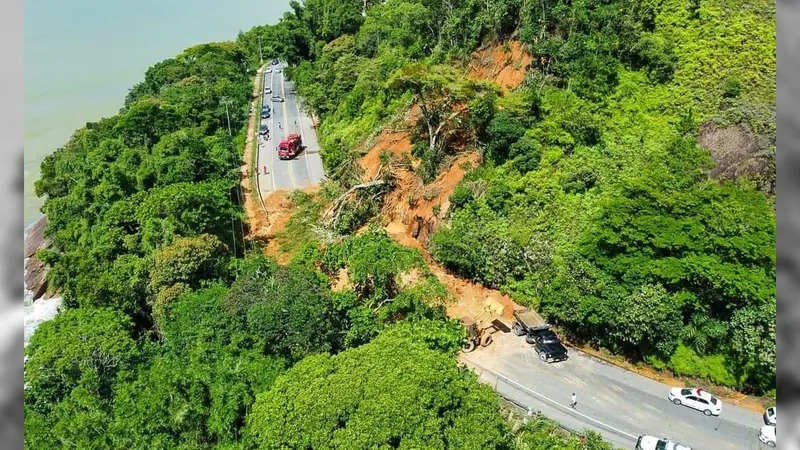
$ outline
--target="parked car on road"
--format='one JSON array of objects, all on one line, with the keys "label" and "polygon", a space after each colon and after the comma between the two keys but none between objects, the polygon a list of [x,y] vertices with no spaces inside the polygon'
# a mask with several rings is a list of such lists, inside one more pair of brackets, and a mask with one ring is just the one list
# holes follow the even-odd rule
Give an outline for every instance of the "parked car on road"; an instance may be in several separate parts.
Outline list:
[{"label": "parked car on road", "polygon": [[665,438],[659,438],[652,436],[643,435],[638,438],[636,446],[636,450],[691,450],[690,448],[681,444],[669,440]]},{"label": "parked car on road", "polygon": [[668,396],[669,400],[676,405],[683,405],[701,411],[708,416],[720,416],[722,405],[721,401],[711,394],[701,389],[683,388],[676,387],[670,389]]},{"label": "parked car on road", "polygon": [[528,309],[513,310],[512,314],[515,320],[512,326],[512,330],[516,336],[524,336],[527,343],[533,345],[540,360],[549,363],[568,359],[568,351],[561,341],[557,334],[552,331],[550,325],[543,322],[541,318],[535,311]]},{"label": "parked car on road", "polygon": [[268,109],[262,109],[261,114],[261,118],[263,119],[267,119],[271,117],[270,110]]},{"label": "parked car on road", "polygon": [[268,134],[269,131],[268,128],[267,124],[263,124],[263,122],[260,126],[259,130],[259,134],[264,135]]},{"label": "parked car on road", "polygon": [[266,70],[265,68],[265,73],[272,73],[272,69],[271,68],[267,68]]},{"label": "parked car on road", "polygon": [[764,425],[760,430],[758,436],[760,441],[770,447],[776,447],[776,425]]},{"label": "parked car on road", "polygon": [[271,87],[265,87],[264,90],[264,94],[272,94],[272,90]]},{"label": "parked car on road", "polygon": [[770,425],[776,425],[776,407],[771,407],[766,409],[763,416],[765,424]]},{"label": "parked car on road", "polygon": [[559,338],[551,329],[545,329],[526,336],[526,342],[533,345],[540,360],[547,363],[561,361],[568,359],[568,351]]},{"label": "parked car on road", "polygon": [[276,74],[277,73],[281,73],[282,71],[283,70],[279,67],[275,69]]},{"label": "parked car on road", "polygon": [[281,96],[277,95],[273,95],[271,98],[272,101],[275,102],[283,102],[284,100]]},{"label": "parked car on road", "polygon": [[275,65],[279,64],[279,63],[278,59],[272,59],[271,63],[273,64],[271,65]]}]

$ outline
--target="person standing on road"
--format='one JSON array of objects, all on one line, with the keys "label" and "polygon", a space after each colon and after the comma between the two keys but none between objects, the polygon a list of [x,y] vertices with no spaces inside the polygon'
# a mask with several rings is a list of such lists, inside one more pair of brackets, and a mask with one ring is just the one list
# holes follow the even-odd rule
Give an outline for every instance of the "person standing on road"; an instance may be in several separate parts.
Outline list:
[{"label": "person standing on road", "polygon": [[572,393],[570,404],[571,409],[575,409],[577,404],[576,394],[574,393]]}]

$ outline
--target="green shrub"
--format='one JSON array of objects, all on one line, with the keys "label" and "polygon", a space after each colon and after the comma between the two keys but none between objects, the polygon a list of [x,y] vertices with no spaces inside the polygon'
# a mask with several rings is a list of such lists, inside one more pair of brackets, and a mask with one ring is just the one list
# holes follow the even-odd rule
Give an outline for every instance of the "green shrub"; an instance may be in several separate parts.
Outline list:
[{"label": "green shrub", "polygon": [[661,358],[656,355],[647,355],[644,359],[646,363],[653,367],[654,369],[659,371],[664,370],[667,366],[667,362],[663,361]]},{"label": "green shrub", "polygon": [[707,380],[719,385],[738,387],[739,384],[733,375],[729,372],[725,366],[725,355],[700,356],[692,349],[680,343],[675,352],[671,357],[669,366],[676,375],[700,378]]},{"label": "green shrub", "polygon": [[488,129],[488,139],[487,149],[490,156],[499,160],[503,160],[509,157],[509,151],[511,146],[524,135],[525,129],[518,118],[504,110],[496,114],[489,124]]},{"label": "green shrub", "polygon": [[725,78],[722,94],[724,98],[734,98],[738,97],[741,91],[742,87],[741,81],[737,78],[733,77]]},{"label": "green shrub", "polygon": [[453,211],[463,207],[474,200],[473,194],[471,190],[462,182],[454,189],[449,198],[451,205],[451,210]]},{"label": "green shrub", "polygon": [[514,166],[523,174],[536,170],[539,166],[541,159],[541,145],[534,140],[526,136],[524,136],[511,145],[509,151],[509,158],[514,159]]}]

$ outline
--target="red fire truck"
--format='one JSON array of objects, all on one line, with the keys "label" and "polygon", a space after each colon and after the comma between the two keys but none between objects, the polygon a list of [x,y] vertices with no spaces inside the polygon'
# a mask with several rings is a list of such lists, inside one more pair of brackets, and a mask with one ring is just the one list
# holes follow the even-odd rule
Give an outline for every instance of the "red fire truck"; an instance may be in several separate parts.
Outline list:
[{"label": "red fire truck", "polygon": [[301,144],[301,138],[297,133],[293,133],[288,135],[285,139],[280,142],[277,150],[279,159],[285,160],[286,159],[290,159],[296,156],[300,151],[302,147]]}]

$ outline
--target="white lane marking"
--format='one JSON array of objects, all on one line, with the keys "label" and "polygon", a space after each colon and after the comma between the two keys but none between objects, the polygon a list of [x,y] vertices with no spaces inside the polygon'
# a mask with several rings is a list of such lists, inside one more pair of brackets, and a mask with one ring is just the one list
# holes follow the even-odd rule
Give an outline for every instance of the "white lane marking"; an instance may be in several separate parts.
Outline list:
[{"label": "white lane marking", "polygon": [[[275,133],[275,114],[270,113],[272,128],[269,135],[272,145],[267,146],[270,156],[269,158],[271,167],[268,169],[270,173],[270,177],[272,181],[273,188],[272,192],[276,192],[276,183],[275,179],[277,170],[278,170],[275,162],[275,150],[271,147],[276,144],[274,139]],[[270,71],[270,89],[272,92],[273,84],[274,71]],[[266,100],[266,93],[265,98]]]},{"label": "white lane marking", "polygon": [[[302,115],[299,106],[299,102],[296,95],[296,84],[294,90],[294,100],[298,114],[297,119],[299,123],[299,130],[301,135],[301,139],[303,143],[307,143],[305,136],[303,132]],[[313,185],[315,179],[314,175],[311,169],[309,159],[307,154],[304,150],[303,154],[307,167],[309,175],[310,181]]]},{"label": "white lane marking", "polygon": [[571,408],[556,401],[519,383],[504,376],[490,369],[482,368],[480,369],[491,373],[497,377],[502,379],[507,382],[516,386],[523,390],[542,398],[555,405],[573,414],[576,414],[584,418],[596,423],[613,431],[635,440],[639,437],[618,429],[598,420]]},{"label": "white lane marking", "polygon": [[[284,118],[284,122],[286,125],[285,130],[288,131],[288,122],[287,109],[285,106],[285,101],[284,78],[282,70],[280,74],[281,97],[283,98],[283,102],[278,102],[280,103]],[[292,189],[296,189],[297,187],[294,176],[294,173],[292,161],[291,159],[286,161],[289,169],[289,173],[292,185]],[[288,133],[283,133],[285,134],[284,138],[286,139],[288,137]]]},{"label": "white lane marking", "polygon": [[[264,183],[268,182],[269,180],[262,172],[262,167],[264,164],[264,154],[263,152],[265,143],[264,138],[260,133],[260,126],[263,122],[261,116],[261,112],[265,103],[264,100],[264,95],[263,91],[266,86],[267,81],[266,78],[266,72],[262,72],[262,83],[260,95],[259,107],[257,110],[259,126],[258,145],[258,155],[256,167],[256,173],[259,180],[263,178]],[[269,189],[265,184],[259,183],[259,195],[263,198],[263,193]]]}]

